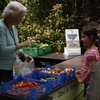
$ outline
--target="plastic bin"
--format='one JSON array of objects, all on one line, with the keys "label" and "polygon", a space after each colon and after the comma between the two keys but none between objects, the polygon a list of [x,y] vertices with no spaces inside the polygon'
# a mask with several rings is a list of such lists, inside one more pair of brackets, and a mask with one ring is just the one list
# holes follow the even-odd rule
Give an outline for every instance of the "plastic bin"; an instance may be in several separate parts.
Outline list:
[{"label": "plastic bin", "polygon": [[52,47],[49,43],[48,45],[42,47],[38,47],[38,55],[40,56],[48,54],[53,52]]},{"label": "plastic bin", "polygon": [[37,88],[33,87],[35,88],[31,88],[27,90],[28,89],[22,88],[16,88],[12,87],[12,84],[14,84],[21,81],[26,81],[26,78],[23,78],[22,76],[20,77],[18,77],[17,79],[4,83],[3,81],[1,85],[2,93],[3,94],[5,94],[16,95],[18,98],[26,100],[38,100],[38,97],[42,96],[44,94],[48,93],[51,87],[50,87],[49,83],[43,81],[31,79],[28,80],[30,81],[39,82],[37,83],[43,84],[43,85]]},{"label": "plastic bin", "polygon": [[38,56],[38,49],[36,48],[26,47],[28,48],[23,48],[23,50],[27,55],[34,56]]},{"label": "plastic bin", "polygon": [[65,80],[64,78],[65,82],[66,82],[70,80],[75,77],[75,72],[76,70],[74,66],[73,71],[66,73],[65,73],[64,77],[65,75]]},{"label": "plastic bin", "polygon": [[44,48],[45,50],[45,47],[41,47],[37,49],[38,53],[38,56],[41,56],[46,54]]},{"label": "plastic bin", "polygon": [[[72,69],[72,71],[68,72],[64,71],[63,76],[64,76],[63,81],[66,82],[75,77],[75,73],[76,69],[74,66]],[[53,67],[49,64],[47,65],[46,65],[45,69],[50,68],[50,69],[54,69],[54,67]],[[66,70],[66,68],[65,68],[59,68],[57,69]],[[69,67],[68,69],[70,69]]]},{"label": "plastic bin", "polygon": [[52,53],[53,51],[52,47],[49,43],[48,46],[45,46],[44,49],[45,54]]},{"label": "plastic bin", "polygon": [[42,46],[39,46],[42,44],[36,44],[34,45],[33,45],[30,47],[23,48],[23,51],[27,54],[33,56],[40,56],[48,54],[53,52],[51,44],[46,45]]},{"label": "plastic bin", "polygon": [[64,83],[64,74],[59,74],[47,73],[36,70],[33,70],[32,73],[29,74],[24,76],[25,78],[34,79],[38,79],[39,80],[44,79],[45,82],[45,78],[56,77],[55,79],[48,79],[47,82],[50,82],[52,88],[50,89],[52,89],[63,83]]}]

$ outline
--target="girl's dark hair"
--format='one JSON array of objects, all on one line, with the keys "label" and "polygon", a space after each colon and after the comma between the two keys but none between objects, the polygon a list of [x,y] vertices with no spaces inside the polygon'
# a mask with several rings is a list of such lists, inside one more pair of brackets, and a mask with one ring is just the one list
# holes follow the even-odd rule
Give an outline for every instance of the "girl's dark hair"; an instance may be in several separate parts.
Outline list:
[{"label": "girl's dark hair", "polygon": [[98,47],[99,51],[100,54],[100,38],[98,34],[98,31],[94,28],[92,28],[88,27],[90,28],[86,28],[82,31],[82,35],[83,34],[89,37],[89,38],[93,37],[93,40],[92,45],[94,42],[94,45]]}]

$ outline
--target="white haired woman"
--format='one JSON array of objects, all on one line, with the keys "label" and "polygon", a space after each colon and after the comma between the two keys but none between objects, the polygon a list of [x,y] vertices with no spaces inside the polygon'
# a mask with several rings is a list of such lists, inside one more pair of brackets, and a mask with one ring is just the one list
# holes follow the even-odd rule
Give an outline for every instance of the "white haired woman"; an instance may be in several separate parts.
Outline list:
[{"label": "white haired woman", "polygon": [[30,46],[32,45],[32,41],[30,40],[28,40],[22,43],[19,43],[18,38],[18,34],[15,26],[13,25],[16,25],[21,22],[22,19],[25,14],[27,9],[26,8],[25,6],[20,3],[16,1],[12,1],[8,3],[6,7],[5,7],[2,16],[3,14],[3,19],[0,20],[0,84],[3,80],[5,82],[9,81],[13,79],[13,67],[15,60],[16,62],[16,57],[17,55],[21,57],[22,56],[28,61],[32,60],[33,59],[32,57],[27,55],[23,52],[21,48]]}]

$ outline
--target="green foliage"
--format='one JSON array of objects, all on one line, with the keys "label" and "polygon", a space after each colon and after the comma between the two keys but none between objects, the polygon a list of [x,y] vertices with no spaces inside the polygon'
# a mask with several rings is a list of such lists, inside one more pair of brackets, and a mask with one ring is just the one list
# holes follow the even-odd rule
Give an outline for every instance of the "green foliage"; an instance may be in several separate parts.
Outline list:
[{"label": "green foliage", "polygon": [[2,14],[3,10],[9,1],[10,0],[0,0],[0,20],[2,18]]},{"label": "green foliage", "polygon": [[2,17],[2,12],[0,10],[0,20]]},{"label": "green foliage", "polygon": [[[20,34],[19,33],[21,41],[23,41],[30,37],[34,39],[36,43],[45,43],[52,44],[52,45],[54,49],[54,51],[63,51],[65,44],[65,29],[68,28],[72,28],[72,26],[74,23],[73,16],[67,12],[67,14],[64,13],[63,9],[65,8],[66,4],[64,5],[61,3],[50,2],[53,0],[47,2],[46,0],[45,1],[43,0],[30,0],[26,1],[20,0],[23,4],[25,4],[28,10],[27,9],[27,14],[20,25],[18,26],[19,30],[18,30]],[[69,6],[68,9],[69,11]]]},{"label": "green foliage", "polygon": [[44,31],[45,30],[43,33],[40,34],[43,35],[39,38],[38,36],[38,38],[40,41],[46,43],[44,42],[52,44],[53,48],[54,46],[54,51],[63,51],[65,44],[65,30],[66,28],[70,28],[72,26],[69,24],[73,22],[73,18],[70,16],[71,17],[67,16],[63,17],[65,16],[63,16],[62,5],[63,4],[57,4],[52,7],[54,8],[52,8],[50,13],[44,21],[44,23],[43,27],[45,27]]}]

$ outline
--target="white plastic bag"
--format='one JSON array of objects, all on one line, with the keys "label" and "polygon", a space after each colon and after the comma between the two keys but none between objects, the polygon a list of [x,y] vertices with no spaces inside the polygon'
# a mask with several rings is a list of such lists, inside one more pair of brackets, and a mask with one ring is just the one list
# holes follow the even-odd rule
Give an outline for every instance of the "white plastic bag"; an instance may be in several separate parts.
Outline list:
[{"label": "white plastic bag", "polygon": [[15,73],[17,77],[20,75],[25,76],[23,75],[29,74],[34,67],[34,60],[32,59],[29,63],[25,61],[26,62],[23,62],[19,59],[17,59],[14,65],[14,67]]}]

